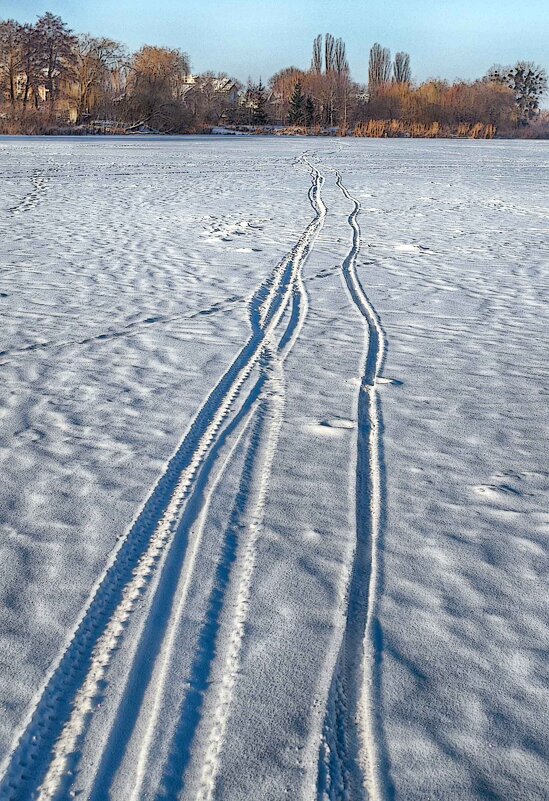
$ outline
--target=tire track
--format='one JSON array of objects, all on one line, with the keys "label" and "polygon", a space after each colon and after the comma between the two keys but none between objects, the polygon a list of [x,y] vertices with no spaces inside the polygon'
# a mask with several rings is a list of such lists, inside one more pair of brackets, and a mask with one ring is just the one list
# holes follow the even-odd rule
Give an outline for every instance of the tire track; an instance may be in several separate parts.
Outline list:
[{"label": "tire track", "polygon": [[377,647],[377,610],[380,580],[379,553],[382,522],[383,493],[381,459],[381,412],[377,389],[385,357],[386,346],[384,333],[378,316],[361,285],[356,268],[361,239],[359,223],[360,204],[344,185],[340,175],[336,172],[336,183],[342,193],[353,205],[348,221],[352,234],[351,246],[342,264],[342,276],[351,299],[362,318],[366,335],[363,373],[357,400],[356,489],[356,546],[348,589],[348,604],[344,634],[329,697],[319,758],[318,799],[333,801],[384,801],[386,794],[384,774],[384,759],[381,749],[382,736],[379,730],[376,691],[378,680]]},{"label": "tire track", "polygon": [[[323,178],[311,167],[313,182],[308,197],[315,212],[315,218],[309,226],[309,235],[296,252],[294,270],[290,285],[292,306],[286,326],[278,342],[274,331],[267,342],[260,366],[260,376],[252,392],[257,402],[249,445],[245,458],[240,485],[223,541],[221,554],[199,637],[199,646],[192,665],[188,691],[181,707],[178,723],[161,781],[160,797],[171,798],[179,796],[185,781],[185,773],[191,757],[191,748],[202,719],[202,706],[209,687],[212,669],[218,654],[221,619],[232,582],[239,581],[233,625],[219,699],[214,714],[214,722],[204,765],[202,787],[206,781],[213,787],[230,707],[229,699],[238,672],[235,665],[239,657],[243,624],[240,618],[246,609],[247,591],[241,580],[243,573],[249,583],[253,574],[255,547],[260,531],[261,512],[268,488],[270,469],[283,416],[284,396],[283,364],[301,330],[307,311],[307,299],[301,276],[302,266],[324,221],[325,208],[319,199]],[[148,745],[144,743],[138,762],[140,768],[131,798],[137,801],[146,776]],[[157,722],[150,720],[147,741],[152,742],[152,732]],[[270,317],[265,313],[258,318],[264,324]],[[280,326],[284,328],[284,319],[280,318]]]},{"label": "tire track", "polygon": [[[163,793],[170,797],[177,795],[183,767],[188,761],[193,740],[199,724],[203,696],[209,688],[209,677],[217,649],[217,638],[220,621],[244,525],[240,518],[240,510],[249,505],[247,498],[254,481],[251,477],[258,465],[264,464],[262,442],[265,430],[271,423],[268,399],[273,395],[274,365],[283,362],[291,350],[302,326],[307,312],[307,300],[301,274],[303,261],[300,257],[291,285],[291,310],[286,326],[276,346],[274,337],[266,344],[260,367],[260,375],[243,404],[238,416],[245,420],[237,441],[231,449],[204,501],[194,499],[193,504],[199,507],[200,521],[194,540],[188,568],[179,566],[174,572],[185,574],[184,584],[174,614],[167,617],[165,637],[158,657],[159,669],[153,678],[149,675],[148,680],[155,688],[151,713],[146,725],[135,768],[135,782],[130,797],[132,801],[138,800],[145,785],[150,748],[156,732],[161,725],[162,703],[170,678],[168,669],[174,647],[178,622],[183,617],[196,557],[200,547],[209,505],[221,477],[225,472],[238,443],[253,419],[252,431],[238,495],[223,542],[211,593],[198,639],[199,645],[191,669],[191,677],[179,716],[178,733],[174,736],[173,755],[167,761],[174,764],[173,770],[168,766],[163,782],[170,788]],[[91,795],[93,801],[100,801],[105,797],[117,771],[121,766],[121,758],[110,755],[107,750]],[[118,743],[124,740],[123,729],[128,730],[128,717],[135,720],[138,710],[133,709],[143,697],[133,687],[127,692],[126,709],[120,713],[119,729],[111,738]],[[141,685],[143,673],[152,672],[147,666],[151,655],[150,641],[140,645],[143,659],[132,667]],[[176,593],[162,590],[160,606],[172,605],[169,599]],[[198,513],[189,515],[180,528],[188,533]],[[311,199],[316,190],[314,184],[308,194],[315,212],[316,207]],[[258,322],[251,318],[249,322],[252,329]],[[154,613],[155,629],[158,625],[158,614]],[[230,425],[236,429],[239,421],[235,419]],[[285,319],[281,318],[279,327],[284,328]],[[304,250],[305,256],[309,250],[308,245]]]},{"label": "tire track", "polygon": [[[213,723],[210,731],[197,801],[214,801],[220,758],[230,717],[234,690],[240,669],[240,658],[245,631],[252,580],[255,566],[257,545],[263,525],[264,513],[272,467],[284,414],[285,400],[285,379],[283,369],[283,362],[297,340],[307,313],[308,301],[302,278],[302,267],[310,249],[310,242],[304,250],[295,281],[295,301],[287,331],[282,338],[278,350],[281,356],[274,345],[267,351],[266,368],[272,364],[269,390],[265,395],[257,417],[258,428],[266,423],[264,451],[257,465],[250,464],[245,497],[237,500],[234,511],[235,525],[247,530],[238,579],[235,611]],[[316,238],[322,227],[328,211],[320,195],[324,179],[316,169],[307,162],[314,180],[309,193],[309,200],[316,215],[314,223]],[[251,487],[253,491],[250,498],[249,491]]]},{"label": "tire track", "polygon": [[[272,339],[293,294],[296,276],[318,230],[319,222],[317,217],[307,227],[297,243],[250,300],[249,309],[253,334],[205,401],[129,532],[112,556],[104,573],[97,583],[70,642],[50,674],[2,771],[0,782],[0,797],[7,800],[27,798],[38,790],[38,798],[44,800],[57,798],[68,780],[69,763],[78,749],[104,683],[107,668],[127,626],[127,621],[158,567],[164,554],[170,547],[202,466],[214,447],[244,385],[272,345]],[[321,185],[321,176],[311,168],[315,184]]]},{"label": "tire track", "polygon": [[[250,306],[250,317],[252,329],[257,333],[261,340],[261,345],[246,365],[240,377],[242,385],[250,376],[257,363],[261,365],[265,359],[266,353],[272,349],[272,341],[275,330],[283,318],[287,305],[292,295],[296,275],[301,267],[302,260],[309,250],[311,238],[316,233],[317,221],[313,220],[306,230],[297,244],[275,272],[265,293],[266,287],[262,287],[255,297]],[[42,787],[40,798],[48,799],[55,797],[55,792],[51,793],[47,788],[48,777],[51,772],[55,787],[57,770],[56,770],[55,758]],[[70,738],[68,742],[71,751],[75,750]],[[185,564],[182,571],[187,572],[189,568]],[[192,577],[192,567],[189,579],[189,584]],[[183,605],[179,610],[182,614]],[[240,384],[236,382],[239,389]],[[86,691],[84,698],[88,695]]]},{"label": "tire track", "polygon": [[255,566],[257,545],[263,525],[265,506],[273,463],[284,414],[285,389],[282,362],[273,343],[265,355],[264,370],[272,370],[268,388],[258,410],[252,441],[254,446],[243,476],[243,483],[233,511],[232,529],[236,532],[240,530],[244,545],[240,558],[240,569],[238,573],[236,599],[228,650],[225,656],[223,672],[203,766],[197,801],[212,801],[215,792],[219,763],[231,711],[233,694],[240,667],[240,657],[244,635],[253,574]]},{"label": "tire track", "polygon": [[[138,798],[147,775],[148,762],[155,732],[161,721],[165,693],[170,677],[169,671],[176,646],[179,624],[187,608],[194,571],[203,537],[203,531],[212,499],[221,480],[226,473],[233,457],[250,426],[256,401],[260,391],[260,382],[257,381],[237,414],[220,435],[221,447],[234,433],[236,438],[223,461],[223,452],[212,453],[205,464],[190,505],[181,522],[174,545],[171,549],[168,558],[145,620],[145,630],[141,633],[135,654],[131,655],[131,667],[115,717],[104,740],[100,763],[94,779],[90,799],[100,801],[109,796],[109,791],[125,756],[125,747],[131,738],[138,719],[147,701],[146,694],[150,687],[154,688],[151,706],[135,764],[134,784],[130,798]],[[208,480],[217,460],[222,463],[208,487]],[[111,742],[117,743],[117,749],[112,749]]]}]

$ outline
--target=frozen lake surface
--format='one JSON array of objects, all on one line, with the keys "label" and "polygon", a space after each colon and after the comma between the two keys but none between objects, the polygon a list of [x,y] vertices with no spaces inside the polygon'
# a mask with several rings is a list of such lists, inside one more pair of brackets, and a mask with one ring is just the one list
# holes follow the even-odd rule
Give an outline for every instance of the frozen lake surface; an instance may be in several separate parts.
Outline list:
[{"label": "frozen lake surface", "polygon": [[474,801],[542,801],[548,797],[547,568],[548,503],[549,145],[544,143],[446,141],[151,137],[131,139],[0,139],[0,366],[0,800],[41,799],[232,801]]}]

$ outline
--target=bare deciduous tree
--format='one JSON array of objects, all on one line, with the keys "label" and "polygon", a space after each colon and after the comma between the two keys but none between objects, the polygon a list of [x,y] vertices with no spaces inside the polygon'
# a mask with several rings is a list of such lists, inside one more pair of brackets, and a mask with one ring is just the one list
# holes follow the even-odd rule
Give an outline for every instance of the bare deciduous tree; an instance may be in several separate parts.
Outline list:
[{"label": "bare deciduous tree", "polygon": [[487,74],[487,79],[492,82],[499,83],[508,87],[514,92],[520,122],[526,126],[539,112],[539,104],[548,87],[548,78],[546,70],[532,62],[520,61],[512,67],[493,66]]},{"label": "bare deciduous tree", "polygon": [[86,34],[78,37],[74,47],[75,62],[74,67],[74,78],[77,94],[77,122],[80,122],[83,116],[90,113],[98,103],[100,99],[118,84],[116,72],[122,65],[124,60],[124,50],[120,44],[107,38],[96,38]]},{"label": "bare deciduous tree", "polygon": [[184,116],[182,101],[186,92],[185,88],[190,69],[188,56],[180,50],[151,46],[144,46],[133,56],[128,84],[128,111],[133,118],[139,120],[133,125],[150,124],[161,131],[177,130]]},{"label": "bare deciduous tree", "polygon": [[334,68],[336,89],[335,106],[336,117],[338,124],[347,128],[349,99],[350,79],[349,66],[346,54],[346,47],[342,38],[338,38],[335,43],[334,54]]},{"label": "bare deciduous tree", "polygon": [[403,84],[411,82],[411,77],[410,56],[405,52],[397,52],[395,56],[393,68],[393,82]]},{"label": "bare deciduous tree", "polygon": [[311,68],[314,73],[318,74],[322,73],[323,63],[322,42],[323,38],[321,33],[314,39],[313,46],[313,50],[312,63]]},{"label": "bare deciduous tree", "polygon": [[[281,123],[285,122],[289,112],[289,107],[290,99],[293,93],[295,85],[299,81],[303,84],[306,78],[306,74],[297,67],[292,66],[281,70],[271,77],[269,84],[272,95],[272,104],[275,117]],[[315,71],[310,74],[316,81],[319,76]]]},{"label": "bare deciduous tree", "polygon": [[325,69],[326,75],[334,70],[334,60],[335,40],[332,34],[327,33],[325,36],[325,59]]},{"label": "bare deciduous tree", "polygon": [[73,76],[73,70],[75,62],[74,49],[76,40],[71,31],[60,17],[48,12],[38,19],[34,29],[38,64],[43,75],[49,101],[52,109],[59,95],[62,82],[70,80]]},{"label": "bare deciduous tree", "polygon": [[17,80],[22,70],[22,26],[13,20],[7,20],[0,23],[0,88],[7,93],[11,104],[14,105],[16,101],[18,92]]},{"label": "bare deciduous tree", "polygon": [[32,94],[36,109],[39,104],[39,93],[38,88],[42,77],[40,46],[39,37],[34,26],[26,23],[21,29],[21,43],[22,69],[25,80],[22,97],[23,108],[25,109]]},{"label": "bare deciduous tree", "polygon": [[392,68],[390,50],[381,46],[379,43],[375,43],[370,50],[369,63],[369,75],[368,80],[369,92],[373,93],[381,86],[390,81]]},{"label": "bare deciduous tree", "polygon": [[342,75],[349,72],[349,66],[346,55],[346,45],[342,38],[338,38],[335,42],[333,64],[334,71],[339,75]]}]

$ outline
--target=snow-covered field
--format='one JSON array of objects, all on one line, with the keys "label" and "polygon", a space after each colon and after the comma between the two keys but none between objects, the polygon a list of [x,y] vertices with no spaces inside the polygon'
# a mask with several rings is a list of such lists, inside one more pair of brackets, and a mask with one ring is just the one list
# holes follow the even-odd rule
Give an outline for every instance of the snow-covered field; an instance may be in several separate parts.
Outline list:
[{"label": "snow-covered field", "polygon": [[213,138],[0,139],[0,369],[0,800],[39,799],[245,801],[464,801],[488,799],[539,801],[549,798],[547,644],[548,424],[549,146],[545,143]]}]

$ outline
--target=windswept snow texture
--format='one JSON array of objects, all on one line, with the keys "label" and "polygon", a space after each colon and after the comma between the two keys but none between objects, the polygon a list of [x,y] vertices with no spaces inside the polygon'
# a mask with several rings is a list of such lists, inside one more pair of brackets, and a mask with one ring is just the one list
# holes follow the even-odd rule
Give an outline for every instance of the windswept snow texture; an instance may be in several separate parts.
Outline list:
[{"label": "windswept snow texture", "polygon": [[548,428],[549,146],[543,143],[148,137],[131,139],[0,139],[0,370],[0,800],[182,801],[542,801],[549,797],[547,643]]}]

